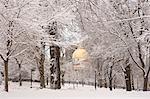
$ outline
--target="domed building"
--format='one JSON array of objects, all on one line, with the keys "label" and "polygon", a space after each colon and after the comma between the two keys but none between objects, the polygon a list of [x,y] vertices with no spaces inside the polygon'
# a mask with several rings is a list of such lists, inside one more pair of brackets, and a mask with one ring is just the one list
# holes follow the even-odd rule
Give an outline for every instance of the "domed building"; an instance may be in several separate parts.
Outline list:
[{"label": "domed building", "polygon": [[88,58],[88,54],[87,51],[83,48],[77,48],[74,52],[72,56],[73,59],[79,61],[86,60]]},{"label": "domed building", "polygon": [[86,63],[87,63],[88,55],[87,51],[83,48],[80,47],[78,48],[74,51],[72,55],[73,63],[73,67],[75,70],[82,69],[85,67]]}]

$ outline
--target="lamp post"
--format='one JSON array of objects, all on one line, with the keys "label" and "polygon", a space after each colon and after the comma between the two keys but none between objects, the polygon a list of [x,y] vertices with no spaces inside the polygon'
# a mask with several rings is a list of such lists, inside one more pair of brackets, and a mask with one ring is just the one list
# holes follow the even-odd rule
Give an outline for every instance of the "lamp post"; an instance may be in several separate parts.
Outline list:
[{"label": "lamp post", "polygon": [[33,77],[32,77],[34,70],[35,72],[35,68],[32,68],[31,71],[31,84],[30,88],[32,88],[32,85]]}]

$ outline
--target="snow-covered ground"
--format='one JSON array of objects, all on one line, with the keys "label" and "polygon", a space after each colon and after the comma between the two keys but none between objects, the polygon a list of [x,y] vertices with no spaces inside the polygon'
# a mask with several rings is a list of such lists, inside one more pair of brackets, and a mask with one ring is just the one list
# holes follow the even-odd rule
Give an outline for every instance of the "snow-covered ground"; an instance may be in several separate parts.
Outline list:
[{"label": "snow-covered ground", "polygon": [[0,85],[0,99],[67,99],[87,99],[121,99],[150,99],[150,92],[134,91],[130,92],[126,92],[126,91],[121,89],[117,89],[111,92],[109,89],[102,88],[98,88],[96,91],[93,86],[86,86],[82,87],[81,85],[77,86],[79,87],[75,86],[75,89],[74,89],[72,84],[66,84],[64,88],[63,86],[62,89],[58,90],[52,90],[48,88],[44,89],[39,89],[39,85],[38,83],[34,83],[33,86],[33,88],[30,88],[30,83],[28,82],[23,82],[23,86],[21,87],[20,88],[18,83],[15,83],[9,82],[10,88],[8,93],[3,90],[3,85]]}]

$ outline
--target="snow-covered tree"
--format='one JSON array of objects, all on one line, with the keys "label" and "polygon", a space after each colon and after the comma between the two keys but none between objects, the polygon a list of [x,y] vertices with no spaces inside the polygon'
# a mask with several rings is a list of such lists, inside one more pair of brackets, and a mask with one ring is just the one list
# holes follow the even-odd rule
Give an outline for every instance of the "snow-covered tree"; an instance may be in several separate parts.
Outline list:
[{"label": "snow-covered tree", "polygon": [[147,34],[149,34],[149,10],[148,8],[149,2],[145,0],[113,0],[104,0],[100,1],[96,0],[81,0],[83,1],[73,0],[75,1],[71,1],[76,4],[77,12],[78,19],[80,19],[79,24],[83,31],[86,31],[90,37],[84,45],[86,45],[91,55],[96,58],[97,57],[112,56],[118,53],[118,52],[125,53],[129,56],[130,56],[130,63],[134,66],[138,67],[143,73],[144,82],[143,86],[143,90],[147,90],[148,77],[150,69],[148,64],[147,64],[145,60],[148,54],[148,46],[148,40],[143,39],[143,38],[147,38]]}]

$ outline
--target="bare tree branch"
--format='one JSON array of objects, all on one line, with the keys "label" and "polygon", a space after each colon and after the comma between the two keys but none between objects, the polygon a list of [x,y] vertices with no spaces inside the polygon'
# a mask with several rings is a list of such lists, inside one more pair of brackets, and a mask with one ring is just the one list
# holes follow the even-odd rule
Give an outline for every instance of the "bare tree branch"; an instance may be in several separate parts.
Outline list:
[{"label": "bare tree branch", "polygon": [[5,61],[4,56],[3,58],[2,54],[0,54],[1,59],[4,61]]}]

